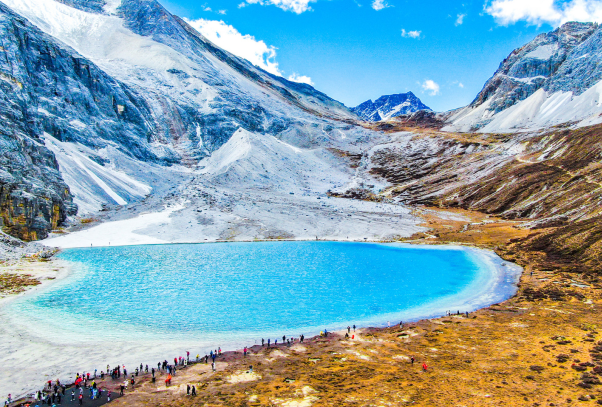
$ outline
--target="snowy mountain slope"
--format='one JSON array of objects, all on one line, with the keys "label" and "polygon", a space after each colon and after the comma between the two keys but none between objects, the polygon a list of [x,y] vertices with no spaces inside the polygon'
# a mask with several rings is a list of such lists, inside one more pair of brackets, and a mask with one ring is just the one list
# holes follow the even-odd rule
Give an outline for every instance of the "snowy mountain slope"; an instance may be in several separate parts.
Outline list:
[{"label": "snowy mountain slope", "polygon": [[373,122],[390,119],[390,118],[422,110],[431,110],[428,106],[424,105],[419,98],[415,96],[412,92],[382,96],[375,101],[369,100],[351,109],[354,112],[361,118],[366,121]]},{"label": "snowy mountain slope", "polygon": [[602,122],[602,109],[599,84],[602,79],[602,29],[595,23],[566,23],[555,31],[540,35],[524,46],[512,52],[502,63],[492,78],[488,80],[483,89],[469,106],[445,114],[448,125],[442,130],[453,131],[509,132],[543,128],[569,122],[582,126]]},{"label": "snowy mountain slope", "polygon": [[[294,83],[268,73],[210,43],[182,20],[170,14],[154,0],[113,0],[109,2],[94,0],[7,0],[8,8],[0,2],[3,59],[0,63],[1,93],[3,118],[22,133],[21,139],[38,149],[37,156],[45,155],[50,161],[31,182],[38,185],[53,184],[57,189],[50,204],[44,204],[45,222],[34,220],[42,202],[22,193],[18,199],[9,197],[12,190],[5,186],[0,205],[4,210],[4,229],[11,226],[20,206],[31,207],[26,216],[30,217],[21,237],[42,236],[76,211],[71,201],[73,195],[82,215],[99,210],[104,205],[122,205],[168,189],[160,174],[181,180],[188,178],[198,162],[220,148],[239,129],[280,138],[291,144],[306,147],[329,143],[327,133],[333,132],[344,139],[349,132],[362,132],[365,138],[371,133],[349,125],[358,118],[341,104],[305,84]],[[26,167],[7,166],[6,185],[17,185]],[[14,162],[31,162],[33,153],[22,150],[16,161],[13,147],[7,150]],[[35,223],[36,233],[28,234]]]},{"label": "snowy mountain slope", "polygon": [[[337,188],[346,189],[353,184],[369,184],[376,190],[385,186],[366,173],[360,173],[341,157],[341,151],[331,147],[345,146],[357,155],[372,145],[387,140],[382,135],[368,141],[361,132],[347,134],[344,140],[337,131],[325,132],[331,141],[325,146],[305,148],[292,145],[273,136],[253,133],[240,128],[229,140],[210,156],[202,160],[189,179],[177,184],[171,194],[162,199],[152,198],[129,204],[126,209],[103,212],[103,223],[86,230],[53,236],[43,242],[49,245],[64,247],[117,244],[127,244],[203,242],[222,240],[293,239],[380,240],[410,235],[422,230],[409,208],[399,205],[329,197],[328,191]],[[166,218],[166,204],[170,209]]]},{"label": "snowy mountain slope", "polygon": [[151,137],[157,141],[170,147],[184,159],[195,161],[209,154],[223,144],[240,125],[248,130],[275,134],[300,120],[316,120],[315,115],[337,119],[353,120],[354,116],[346,108],[307,85],[301,85],[277,78],[216,47],[180,19],[170,14],[155,1],[137,0],[126,0],[117,7],[113,4],[113,12],[88,12],[51,0],[7,0],[9,6],[36,24],[44,31],[64,42],[94,62],[113,77],[129,85],[144,96],[152,111],[156,128]]}]

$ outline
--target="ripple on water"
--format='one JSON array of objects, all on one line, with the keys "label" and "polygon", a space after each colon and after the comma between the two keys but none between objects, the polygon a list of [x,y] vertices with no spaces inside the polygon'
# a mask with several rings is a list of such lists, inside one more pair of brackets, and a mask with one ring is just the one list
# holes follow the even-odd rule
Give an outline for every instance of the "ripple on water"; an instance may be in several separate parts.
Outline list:
[{"label": "ripple on water", "polygon": [[476,250],[457,247],[429,248],[406,245],[330,242],[270,242],[266,243],[189,244],[83,248],[66,250],[59,255],[75,265],[73,275],[48,289],[13,304],[15,312],[41,324],[62,321],[47,334],[69,335],[80,340],[135,337],[216,340],[224,337],[241,339],[273,334],[311,333],[326,327],[331,329],[343,327],[348,324],[375,325],[398,320],[439,315],[449,309],[471,310],[485,301],[498,301],[512,294],[515,279],[499,275],[491,261],[475,254]]}]

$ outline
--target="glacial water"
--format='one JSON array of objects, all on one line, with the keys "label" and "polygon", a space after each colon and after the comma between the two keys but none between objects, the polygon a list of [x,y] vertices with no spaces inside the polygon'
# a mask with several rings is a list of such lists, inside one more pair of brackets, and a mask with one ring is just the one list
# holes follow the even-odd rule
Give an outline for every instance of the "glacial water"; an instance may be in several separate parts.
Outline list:
[{"label": "glacial water", "polygon": [[73,263],[74,271],[69,277],[13,304],[16,314],[52,328],[47,330],[51,336],[58,326],[70,335],[81,339],[108,340],[156,338],[207,342],[216,341],[233,343],[300,334],[313,335],[323,329],[341,329],[349,324],[379,326],[400,321],[444,314],[448,310],[464,312],[508,298],[514,291],[517,272],[508,272],[511,268],[493,254],[457,247],[435,248],[394,244],[323,242],[270,242],[266,243],[226,243],[99,247],[64,250],[59,257]]}]

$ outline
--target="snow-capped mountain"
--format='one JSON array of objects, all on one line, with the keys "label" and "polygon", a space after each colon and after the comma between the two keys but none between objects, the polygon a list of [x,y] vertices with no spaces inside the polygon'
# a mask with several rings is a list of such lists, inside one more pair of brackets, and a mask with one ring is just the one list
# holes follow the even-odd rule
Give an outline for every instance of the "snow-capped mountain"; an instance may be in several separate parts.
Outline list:
[{"label": "snow-capped mountain", "polygon": [[424,105],[419,98],[411,92],[382,96],[375,101],[369,100],[351,109],[354,112],[361,118],[366,121],[373,122],[390,119],[390,118],[422,110],[431,110],[428,106]]},{"label": "snow-capped mountain", "polygon": [[469,106],[450,112],[446,118],[449,124],[443,130],[455,131],[510,132],[542,128],[572,121],[581,126],[602,122],[602,102],[602,30],[596,23],[584,23],[570,22],[549,33],[541,34],[524,46],[515,50],[502,62],[492,78],[488,80],[483,89]]},{"label": "snow-capped mountain", "polygon": [[172,15],[154,0],[78,0],[66,1],[44,0],[7,0],[0,4],[0,32],[4,57],[0,61],[0,100],[2,104],[3,131],[0,141],[11,148],[0,149],[3,164],[1,178],[3,195],[0,203],[4,228],[25,239],[42,237],[76,210],[75,201],[81,214],[97,211],[104,204],[121,205],[141,199],[153,191],[173,186],[175,178],[189,177],[198,162],[220,148],[241,128],[255,134],[270,135],[300,147],[311,147],[324,142],[333,131],[339,138],[357,118],[349,109],[308,85],[292,82],[266,72],[212,44],[180,18]]}]

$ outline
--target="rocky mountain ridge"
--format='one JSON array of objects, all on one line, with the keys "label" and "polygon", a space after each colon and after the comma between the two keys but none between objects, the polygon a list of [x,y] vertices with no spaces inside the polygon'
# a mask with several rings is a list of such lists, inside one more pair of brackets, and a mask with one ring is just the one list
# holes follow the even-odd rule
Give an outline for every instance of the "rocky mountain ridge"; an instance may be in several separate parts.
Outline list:
[{"label": "rocky mountain ridge", "polygon": [[369,122],[376,122],[411,113],[423,110],[431,110],[429,107],[422,103],[422,101],[411,92],[397,94],[380,96],[375,102],[369,100],[351,109],[355,113],[362,119]]},{"label": "rocky mountain ridge", "polygon": [[602,72],[602,29],[595,23],[568,22],[551,32],[538,35],[535,39],[524,46],[513,51],[500,65],[497,71],[486,83],[481,91],[470,105],[441,115],[448,124],[443,129],[448,131],[474,132],[507,132],[526,131],[543,128],[570,122],[583,126],[595,124],[601,122],[602,105],[600,99]]}]

